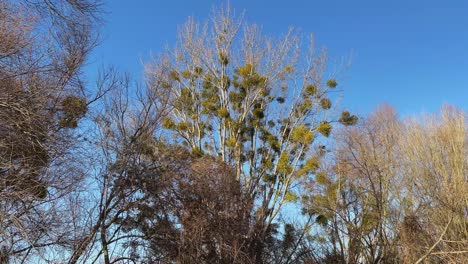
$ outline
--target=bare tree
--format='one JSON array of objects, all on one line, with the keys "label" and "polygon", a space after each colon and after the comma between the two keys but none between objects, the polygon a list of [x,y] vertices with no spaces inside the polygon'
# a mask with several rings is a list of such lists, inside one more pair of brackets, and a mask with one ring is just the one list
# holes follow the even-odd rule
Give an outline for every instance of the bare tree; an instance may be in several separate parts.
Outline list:
[{"label": "bare tree", "polygon": [[317,235],[323,238],[310,244],[319,248],[317,253],[323,262],[344,263],[440,263],[460,263],[466,259],[466,234],[465,230],[466,194],[466,127],[464,113],[451,107],[445,107],[439,115],[413,117],[403,121],[397,118],[395,111],[388,107],[383,107],[354,127],[343,129],[336,133],[336,148],[333,152],[333,159],[327,171],[323,165],[321,172],[317,174],[306,200],[308,210],[317,215],[316,220],[324,226]]},{"label": "bare tree", "polygon": [[327,166],[323,166],[321,171],[317,174],[312,186],[306,197],[306,208],[312,213],[316,213],[316,220],[322,227],[326,239],[321,243],[326,245],[321,257],[333,262],[346,263],[385,263],[393,261],[396,257],[393,249],[395,236],[394,230],[398,228],[398,212],[400,204],[398,202],[402,180],[398,177],[399,149],[397,143],[401,125],[394,111],[386,105],[353,127],[344,128],[335,133],[336,146],[333,150],[333,161]]},{"label": "bare tree", "polygon": [[[332,91],[338,86],[335,79],[325,77],[326,57],[324,49],[315,54],[312,41],[306,53],[301,54],[301,38],[291,30],[278,39],[270,38],[262,34],[259,27],[236,19],[229,7],[216,13],[206,25],[200,25],[191,18],[179,33],[179,40],[175,48],[166,52],[146,66],[151,91],[158,94],[157,98],[170,106],[170,114],[162,123],[168,131],[168,139],[183,143],[195,153],[216,156],[236,169],[235,177],[240,183],[242,192],[253,201],[252,216],[255,221],[248,235],[252,238],[251,253],[261,261],[262,241],[285,204],[298,200],[294,186],[314,173],[318,165],[318,158],[309,155],[319,135],[329,136],[333,122],[339,121],[330,114]],[[351,124],[356,121],[356,117],[344,112],[341,121]]]},{"label": "bare tree", "polygon": [[151,164],[147,157],[152,147],[157,141],[154,136],[159,128],[160,121],[165,112],[165,108],[159,108],[154,103],[154,94],[146,93],[142,86],[133,86],[129,77],[113,71],[102,76],[102,82],[97,86],[112,88],[112,92],[102,98],[100,110],[93,114],[93,129],[95,134],[90,136],[91,140],[90,153],[94,159],[94,163],[89,163],[95,172],[88,177],[89,187],[87,194],[93,198],[90,202],[82,205],[81,211],[89,212],[81,221],[81,236],[76,242],[67,263],[95,262],[101,259],[106,263],[119,263],[119,261],[129,261],[133,259],[130,244],[141,243],[141,233],[136,230],[128,230],[124,232],[121,219],[126,218],[128,214],[133,214],[144,197],[141,196],[141,188],[136,187],[134,181],[152,173],[158,176],[159,168],[158,163]]},{"label": "bare tree", "polygon": [[409,263],[435,262],[460,263],[465,261],[468,257],[466,249],[467,237],[466,229],[467,191],[466,177],[467,173],[467,135],[466,116],[462,111],[452,107],[444,107],[439,115],[432,115],[417,119],[413,118],[404,123],[406,128],[402,143],[405,176],[408,195],[409,210],[402,225],[401,231],[405,259]]},{"label": "bare tree", "polygon": [[87,111],[90,103],[105,91],[98,91],[93,98],[80,79],[80,68],[90,50],[95,45],[94,16],[97,6],[93,1],[0,1],[0,8],[0,202],[0,245],[3,255],[11,261],[26,262],[33,254],[38,259],[49,260],[51,250],[67,246],[70,241],[66,231],[66,219],[60,215],[66,210],[63,204],[64,199],[84,177],[79,162],[79,152],[76,147],[79,140],[78,132],[74,130]]}]

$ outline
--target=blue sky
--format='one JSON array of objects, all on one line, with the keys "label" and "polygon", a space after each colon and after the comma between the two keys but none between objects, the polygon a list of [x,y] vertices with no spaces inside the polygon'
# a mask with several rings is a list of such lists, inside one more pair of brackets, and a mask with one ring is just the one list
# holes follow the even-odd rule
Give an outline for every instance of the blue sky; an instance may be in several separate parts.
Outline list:
[{"label": "blue sky", "polygon": [[[394,0],[390,1],[310,0],[267,1],[263,0],[231,0],[231,6],[238,12],[245,11],[247,20],[263,26],[265,32],[272,35],[284,33],[291,26],[298,28],[305,34],[313,33],[318,44],[326,46],[332,59],[352,56],[352,65],[340,79],[340,87],[345,89],[342,106],[360,114],[366,114],[382,103],[390,103],[403,115],[437,110],[445,103],[452,104],[468,110],[467,100],[468,94],[468,1],[459,0],[445,1],[428,0],[424,1]],[[142,77],[143,67],[142,61],[146,61],[151,51],[154,55],[161,51],[164,45],[174,43],[176,36],[177,26],[183,24],[189,15],[204,21],[210,13],[213,7],[225,4],[227,1],[190,0],[140,0],[136,1],[105,0],[105,22],[102,33],[103,40],[100,46],[95,50],[87,67],[87,71],[94,71],[98,65],[114,64],[119,69],[130,73],[137,79]]]}]

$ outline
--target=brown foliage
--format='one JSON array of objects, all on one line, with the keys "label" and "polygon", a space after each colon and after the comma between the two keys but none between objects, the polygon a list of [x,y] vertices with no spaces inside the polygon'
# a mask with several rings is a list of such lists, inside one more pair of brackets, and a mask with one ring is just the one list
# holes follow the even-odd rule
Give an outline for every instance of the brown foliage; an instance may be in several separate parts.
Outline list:
[{"label": "brown foliage", "polygon": [[431,115],[400,120],[392,108],[385,106],[359,122],[357,126],[340,130],[335,134],[337,146],[334,152],[334,162],[330,164],[327,174],[317,174],[312,196],[305,200],[309,210],[320,214],[320,220],[324,225],[324,231],[328,233],[324,242],[327,254],[334,256],[342,256],[341,263],[355,263],[363,260],[367,263],[381,262],[386,263],[461,263],[466,260],[467,235],[466,230],[466,194],[467,136],[464,112],[450,107],[445,107],[439,115]]},{"label": "brown foliage", "polygon": [[249,211],[248,204],[243,199],[239,184],[232,169],[213,158],[204,158],[194,162],[190,167],[191,174],[182,176],[183,178],[177,180],[179,184],[182,209],[179,216],[183,229],[180,241],[180,251],[178,259],[180,263],[189,263],[193,258],[205,263],[246,263],[245,240],[249,227]]},{"label": "brown foliage", "polygon": [[197,157],[182,148],[171,148],[165,147],[163,154],[158,154],[159,174],[156,181],[154,175],[137,179],[138,185],[147,196],[145,200],[153,203],[141,203],[138,214],[132,219],[125,219],[123,223],[130,227],[140,229],[151,243],[154,255],[159,257],[163,261],[175,260],[179,263],[193,263],[194,258],[200,263],[249,263],[246,246],[249,227],[251,203],[242,195],[241,190],[233,169],[216,158],[208,156]]},{"label": "brown foliage", "polygon": [[[63,234],[62,226],[52,231],[50,227],[62,223],[62,219],[57,216],[64,206],[64,197],[70,194],[81,178],[76,167],[77,160],[69,160],[72,147],[77,141],[77,135],[70,128],[76,127],[78,121],[86,112],[88,95],[82,84],[79,71],[88,53],[95,43],[95,28],[92,24],[94,9],[93,1],[42,0],[20,1],[5,1],[0,1],[0,234],[1,254],[8,257],[13,261],[17,260],[25,262],[32,254],[36,254],[48,245],[58,245],[63,246],[70,242],[68,234]],[[83,98],[79,111],[72,114],[66,106],[67,98]],[[60,126],[59,121],[65,118],[71,122],[66,126]],[[74,155],[79,155],[75,149]]]}]

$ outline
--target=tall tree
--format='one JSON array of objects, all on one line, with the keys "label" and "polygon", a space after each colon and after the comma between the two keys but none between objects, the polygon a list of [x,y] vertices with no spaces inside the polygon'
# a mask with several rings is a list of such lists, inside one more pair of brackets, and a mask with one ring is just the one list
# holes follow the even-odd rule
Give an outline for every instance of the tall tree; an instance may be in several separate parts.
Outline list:
[{"label": "tall tree", "polygon": [[94,1],[30,0],[32,1],[0,1],[0,245],[3,258],[9,257],[17,260],[26,261],[31,254],[36,254],[46,247],[51,245],[66,246],[70,237],[58,229],[51,233],[51,228],[61,222],[60,214],[64,209],[61,198],[67,195],[82,176],[78,162],[68,160],[72,153],[78,158],[72,147],[78,139],[75,129],[79,121],[86,113],[91,102],[100,96],[102,91],[98,91],[96,97],[91,96],[82,81],[80,70],[87,55],[96,43],[96,18],[98,3]]},{"label": "tall tree", "polygon": [[248,232],[250,253],[261,262],[263,239],[273,226],[274,221],[285,204],[297,200],[299,196],[295,191],[297,184],[306,178],[313,176],[319,165],[320,157],[312,154],[320,136],[326,137],[330,135],[334,122],[341,121],[346,124],[353,124],[357,118],[345,111],[339,120],[332,115],[332,96],[338,85],[334,78],[327,78],[326,55],[324,49],[315,54],[312,40],[308,47],[304,48],[301,42],[301,37],[292,30],[278,38],[266,37],[258,26],[249,24],[234,17],[232,11],[228,8],[215,13],[208,23],[201,25],[191,18],[181,30],[175,48],[164,53],[156,60],[146,66],[150,92],[157,94],[157,104],[164,104],[170,107],[169,115],[163,122],[167,137],[171,142],[185,144],[194,154],[215,156],[235,168],[234,176],[239,182],[242,192],[252,203],[251,217],[254,223]]},{"label": "tall tree", "polygon": [[444,107],[440,114],[426,115],[400,120],[393,109],[384,106],[354,127],[343,129],[336,133],[336,147],[332,152],[332,161],[326,170],[322,167],[304,201],[308,204],[307,209],[317,214],[316,219],[322,226],[314,235],[311,245],[317,248],[318,262],[331,263],[437,263],[441,262],[456,263],[465,261],[468,253],[463,249],[466,245],[466,168],[467,156],[466,141],[467,137],[465,116],[463,112],[452,107]]},{"label": "tall tree", "polygon": [[398,229],[400,217],[398,203],[403,185],[401,178],[397,176],[400,163],[399,148],[398,143],[402,126],[395,112],[391,107],[385,106],[359,122],[356,126],[340,129],[335,134],[335,146],[331,154],[329,165],[323,167],[316,177],[314,183],[305,196],[306,208],[311,212],[316,214],[316,221],[320,224],[323,238],[318,244],[324,244],[324,250],[320,254],[324,262],[347,263],[386,263],[393,260],[396,256],[394,246],[396,234],[393,230]]},{"label": "tall tree", "polygon": [[404,135],[401,140],[402,152],[401,159],[405,161],[403,168],[405,173],[407,200],[400,232],[401,242],[404,246],[402,254],[404,260],[408,263],[438,262],[455,263],[465,262],[468,257],[467,246],[467,218],[466,218],[468,195],[466,182],[468,159],[466,113],[454,107],[445,106],[439,114],[427,115],[420,118],[411,118],[405,122]]}]

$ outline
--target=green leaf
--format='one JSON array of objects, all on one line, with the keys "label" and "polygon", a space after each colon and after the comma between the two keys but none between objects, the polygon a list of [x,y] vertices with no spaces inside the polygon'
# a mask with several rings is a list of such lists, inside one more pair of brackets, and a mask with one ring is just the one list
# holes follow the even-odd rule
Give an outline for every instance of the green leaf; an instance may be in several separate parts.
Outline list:
[{"label": "green leaf", "polygon": [[286,191],[284,198],[285,201],[288,202],[294,202],[298,200],[299,198],[296,194],[291,191]]},{"label": "green leaf", "polygon": [[277,167],[278,172],[283,174],[287,174],[291,173],[293,168],[292,167],[289,162],[289,156],[287,152],[282,152],[278,160]]},{"label": "green leaf", "polygon": [[335,88],[337,85],[337,81],[334,79],[329,79],[326,84],[327,86],[331,88]]},{"label": "green leaf", "polygon": [[317,131],[326,137],[329,137],[330,134],[332,129],[332,125],[330,123],[326,122],[322,122],[317,128]]}]

